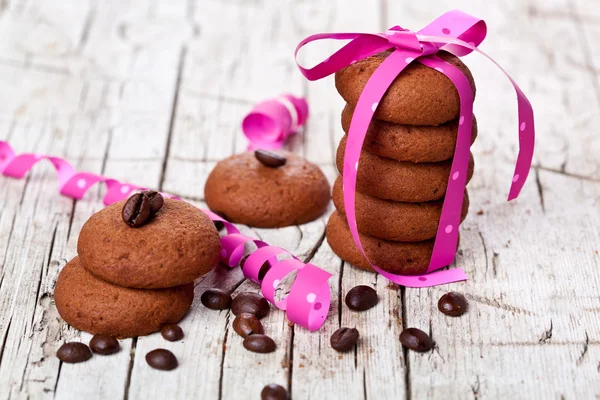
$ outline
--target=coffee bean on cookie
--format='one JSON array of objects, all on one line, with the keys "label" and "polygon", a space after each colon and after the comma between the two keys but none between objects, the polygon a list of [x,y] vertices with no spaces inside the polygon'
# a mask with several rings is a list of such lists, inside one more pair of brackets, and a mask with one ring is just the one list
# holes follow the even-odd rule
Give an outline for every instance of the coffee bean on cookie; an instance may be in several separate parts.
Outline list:
[{"label": "coffee bean on cookie", "polygon": [[400,341],[403,346],[415,351],[421,352],[425,352],[431,350],[433,346],[433,342],[427,334],[421,330],[416,328],[407,328],[401,332],[400,337]]},{"label": "coffee bean on cookie", "polygon": [[89,346],[93,352],[99,354],[104,355],[108,355],[116,353],[120,351],[120,345],[117,339],[111,336],[105,335],[94,335],[90,341]]},{"label": "coffee bean on cookie", "polygon": [[440,297],[438,303],[438,307],[439,311],[446,315],[455,317],[463,315],[468,309],[468,302],[466,298],[461,294],[456,292],[449,292]]},{"label": "coffee bean on cookie", "polygon": [[151,206],[151,209],[152,213],[157,213],[162,207],[164,203],[164,199],[162,195],[158,192],[153,190],[147,190],[142,192],[145,195],[149,198]]},{"label": "coffee bean on cookie", "polygon": [[259,319],[255,315],[248,313],[242,313],[237,315],[233,322],[233,328],[235,332],[239,335],[244,338],[253,334],[264,334],[264,329]]},{"label": "coffee bean on cookie", "polygon": [[282,386],[275,384],[269,384],[262,389],[261,394],[261,400],[287,400],[288,396],[287,392]]},{"label": "coffee bean on cookie", "polygon": [[175,324],[170,324],[163,326],[161,329],[161,334],[164,339],[172,342],[181,340],[184,336],[184,333],[181,327]]},{"label": "coffee bean on cookie", "polygon": [[136,228],[144,225],[148,221],[151,216],[152,210],[151,200],[143,193],[136,193],[127,200],[122,210],[122,217],[125,222],[132,227]]},{"label": "coffee bean on cookie", "polygon": [[70,343],[66,343],[61,346],[57,352],[57,356],[62,362],[69,363],[78,363],[83,362],[89,360],[92,356],[92,354],[89,347],[82,343],[78,342],[72,342]]},{"label": "coffee bean on cookie", "polygon": [[263,165],[268,167],[275,168],[285,165],[287,160],[284,156],[275,152],[270,151],[261,149],[254,151],[255,156]]},{"label": "coffee bean on cookie", "polygon": [[358,330],[354,328],[350,328],[342,327],[335,331],[332,335],[330,339],[330,343],[332,348],[339,352],[346,352],[354,348],[359,338],[359,334]]},{"label": "coffee bean on cookie", "polygon": [[363,285],[359,285],[351,289],[347,294],[345,298],[345,302],[348,307],[353,310],[358,311],[364,311],[369,309],[375,306],[378,302],[378,297],[376,291],[372,288],[368,286]]},{"label": "coffee bean on cookie", "polygon": [[148,365],[155,369],[162,370],[171,370],[175,369],[178,365],[178,361],[174,354],[170,351],[165,349],[158,349],[148,352],[145,358]]},{"label": "coffee bean on cookie", "polygon": [[274,341],[269,337],[263,334],[254,334],[246,337],[243,342],[243,346],[248,350],[257,353],[270,353],[276,350],[276,345]]},{"label": "coffee bean on cookie", "polygon": [[264,317],[269,313],[270,307],[266,299],[257,293],[247,292],[246,293],[242,293],[236,296],[233,300],[231,308],[234,315],[239,315],[243,313],[247,313],[255,315],[256,317],[260,319]]},{"label": "coffee bean on cookie", "polygon": [[226,292],[220,289],[214,288],[205,291],[201,296],[201,301],[204,306],[210,309],[217,310],[222,310],[231,308],[232,303],[232,299],[230,295]]}]

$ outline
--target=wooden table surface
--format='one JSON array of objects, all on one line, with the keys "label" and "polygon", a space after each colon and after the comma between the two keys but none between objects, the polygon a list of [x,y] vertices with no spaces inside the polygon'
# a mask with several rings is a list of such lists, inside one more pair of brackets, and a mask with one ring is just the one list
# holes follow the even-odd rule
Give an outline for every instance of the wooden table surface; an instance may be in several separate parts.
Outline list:
[{"label": "wooden table surface", "polygon": [[[77,235],[87,218],[102,207],[103,188],[92,189],[81,202],[58,195],[56,177],[49,163],[41,163],[23,180],[0,178],[0,398],[258,399],[263,385],[276,382],[288,388],[294,399],[559,399],[588,399],[600,396],[600,53],[600,10],[596,0],[370,0],[238,0],[172,1],[116,0],[0,1],[0,139],[9,141],[18,152],[37,152],[67,157],[77,168],[173,193],[202,206],[204,181],[215,162],[246,147],[239,123],[255,102],[285,92],[307,96],[312,113],[308,126],[286,146],[321,166],[331,180],[335,178],[334,153],[342,133],[339,116],[343,105],[330,79],[308,84],[295,67],[292,50],[303,37],[321,31],[382,31],[397,24],[417,29],[448,9],[460,8],[488,21],[488,39],[481,46],[512,74],[535,106],[538,137],[534,165],[522,195],[514,202],[505,202],[517,151],[516,100],[510,84],[492,64],[476,54],[465,58],[479,85],[475,108],[481,134],[475,144],[476,174],[470,185],[471,211],[461,230],[461,243],[456,262],[471,277],[467,282],[425,289],[403,289],[344,263],[332,253],[324,237],[326,218],[301,226],[275,230],[245,228],[245,232],[255,235],[335,274],[330,281],[333,298],[329,319],[317,334],[287,323],[283,312],[273,310],[265,320],[266,332],[277,341],[277,352],[266,355],[249,353],[231,327],[232,314],[205,309],[198,300],[204,289],[217,286],[237,292],[259,290],[236,269],[229,272],[220,267],[197,283],[197,299],[181,324],[187,336],[183,342],[167,343],[158,334],[121,341],[122,351],[113,357],[97,356],[83,365],[60,364],[54,353],[63,342],[91,338],[61,322],[52,299],[58,271],[76,254]],[[374,285],[381,299],[378,306],[364,313],[351,312],[340,299],[355,284]],[[432,353],[404,353],[398,339],[403,327],[417,327],[430,332],[437,345]],[[448,290],[464,292],[470,302],[470,312],[461,318],[448,318],[436,310],[437,299]],[[356,326],[362,337],[356,351],[341,355],[329,348],[329,336],[340,326]],[[181,366],[169,374],[148,368],[143,356],[156,347],[170,348],[179,358]],[[325,57],[331,46],[305,52],[307,63]]]}]

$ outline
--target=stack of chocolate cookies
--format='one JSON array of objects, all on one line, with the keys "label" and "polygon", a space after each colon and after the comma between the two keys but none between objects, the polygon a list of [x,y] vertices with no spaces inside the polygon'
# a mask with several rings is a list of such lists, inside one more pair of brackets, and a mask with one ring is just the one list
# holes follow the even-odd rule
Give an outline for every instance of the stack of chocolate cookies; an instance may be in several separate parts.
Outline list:
[{"label": "stack of chocolate cookies", "polygon": [[[357,171],[356,216],[357,226],[365,253],[374,264],[391,273],[408,275],[425,273],[429,265],[447,186],[456,143],[458,128],[461,123],[459,95],[452,82],[442,73],[418,63],[411,63],[394,81],[378,105],[366,135]],[[368,79],[389,53],[382,53],[355,63],[336,73],[335,79],[337,90],[347,103],[342,113],[342,127],[347,134],[355,107]],[[342,179],[339,175],[333,189],[333,200],[337,210],[330,217],[327,228],[327,239],[334,252],[344,260],[363,269],[371,270],[370,264],[360,252],[355,244],[346,221],[343,199]],[[468,79],[475,93],[475,86],[470,71],[458,58],[441,52],[440,57],[461,70]],[[337,167],[342,175],[345,148],[348,138],[346,134],[340,142],[337,151]],[[461,221],[466,217],[469,206],[468,196],[465,192]],[[471,179],[475,167],[471,154],[467,180]],[[473,119],[472,143],[477,135],[477,123]]]},{"label": "stack of chocolate cookies", "polygon": [[83,226],[78,242],[79,256],[68,262],[59,275],[54,295],[56,306],[63,319],[75,328],[92,333],[122,338],[146,335],[160,330],[163,325],[176,323],[181,320],[191,306],[194,296],[194,280],[212,269],[217,263],[221,248],[219,235],[212,221],[196,207],[179,200],[163,199],[156,191],[134,194],[129,200],[116,203],[94,214]]}]

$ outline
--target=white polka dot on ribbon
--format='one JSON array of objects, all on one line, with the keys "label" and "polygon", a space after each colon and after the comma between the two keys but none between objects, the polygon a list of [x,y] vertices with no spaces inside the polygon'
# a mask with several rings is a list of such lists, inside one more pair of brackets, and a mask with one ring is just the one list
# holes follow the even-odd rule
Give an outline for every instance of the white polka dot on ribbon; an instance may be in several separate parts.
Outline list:
[{"label": "white polka dot on ribbon", "polygon": [[448,234],[452,232],[453,228],[453,226],[451,225],[447,225],[445,229],[445,232],[448,233]]},{"label": "white polka dot on ribbon", "polygon": [[280,281],[281,280],[277,279],[273,281],[273,288],[276,289],[277,289],[278,285],[279,285]]},{"label": "white polka dot on ribbon", "polygon": [[78,180],[76,184],[78,188],[84,188],[86,185],[86,180],[82,178]]},{"label": "white polka dot on ribbon", "polygon": [[372,105],[372,107],[371,107],[373,112],[375,112],[379,104],[378,102],[374,102]]},{"label": "white polka dot on ribbon", "polygon": [[307,302],[313,304],[316,299],[316,294],[312,293],[309,293],[306,298]]},{"label": "white polka dot on ribbon", "polygon": [[126,185],[121,187],[121,193],[123,194],[125,194],[129,193],[130,189],[129,186]]}]

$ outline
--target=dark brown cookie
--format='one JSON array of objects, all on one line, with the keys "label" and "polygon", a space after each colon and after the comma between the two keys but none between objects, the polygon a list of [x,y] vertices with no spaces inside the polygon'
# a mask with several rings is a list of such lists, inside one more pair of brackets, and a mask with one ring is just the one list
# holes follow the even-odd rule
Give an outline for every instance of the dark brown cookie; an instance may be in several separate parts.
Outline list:
[{"label": "dark brown cookie", "polygon": [[221,248],[219,235],[212,221],[199,209],[181,200],[165,199],[163,206],[149,222],[139,228],[132,228],[124,222],[121,216],[123,201],[114,204],[96,213],[86,222],[81,231],[78,243],[78,253],[85,268],[102,279],[121,286],[137,288],[166,288],[188,283],[210,271],[217,263]]},{"label": "dark brown cookie", "polygon": [[189,284],[166,289],[151,290],[126,288],[109,283],[99,279],[83,268],[79,257],[75,257],[61,271],[58,278],[54,294],[56,306],[62,318],[70,325],[82,331],[122,338],[146,335],[160,330],[164,324],[173,324],[179,322],[191,306],[194,296],[194,289],[193,284]]},{"label": "dark brown cookie", "polygon": [[[396,202],[377,198],[357,192],[355,200],[355,213],[359,231],[374,237],[386,240],[410,242],[416,242],[434,238],[436,235],[443,204],[443,200],[420,203]],[[345,218],[342,187],[342,178],[340,175],[333,186],[333,201],[339,213]],[[469,200],[466,191],[462,210],[461,221],[465,219],[469,208]]]},{"label": "dark brown cookie", "polygon": [[[425,273],[428,268],[433,249],[434,240],[430,240],[418,242],[396,242],[379,239],[360,233],[359,234],[363,248],[371,261],[380,268],[390,273],[408,275],[416,275]],[[345,218],[336,211],[330,217],[326,231],[327,240],[332,250],[342,259],[361,269],[372,271],[371,267],[354,242]]]},{"label": "dark brown cookie", "polygon": [[[450,79],[440,72],[425,66],[417,62],[413,62],[396,78],[379,103],[375,113],[376,119],[407,125],[439,125],[460,117],[460,101],[458,93]],[[390,53],[384,52],[357,62],[335,73],[335,84],[338,91],[347,103],[355,106],[369,78],[382,62]],[[459,69],[465,74],[475,94],[475,85],[469,69],[464,65],[460,59],[448,53],[441,52],[437,55]]]},{"label": "dark brown cookie", "polygon": [[205,188],[205,200],[211,210],[218,213],[223,213],[229,221],[264,228],[274,228],[306,223],[319,217],[327,208],[330,198],[330,185],[319,167],[296,155],[285,151],[277,151],[287,159],[285,165],[275,168],[264,165],[256,159],[254,153],[250,152],[233,155],[219,162],[208,177]]},{"label": "dark brown cookie", "polygon": [[[376,155],[401,161],[422,162],[437,162],[452,159],[455,150],[459,121],[455,120],[438,126],[425,126],[403,125],[373,119],[367,131],[363,148],[371,153]],[[344,132],[348,133],[354,109],[347,103],[342,113],[341,121]],[[473,122],[471,144],[475,141],[477,134],[477,123],[474,117]]]},{"label": "dark brown cookie", "polygon": [[[357,180],[357,190],[377,198],[403,202],[424,202],[442,199],[445,195],[448,181],[450,175],[452,160],[435,163],[421,163],[403,162],[377,156],[363,150],[359,160]],[[337,151],[336,163],[339,171],[343,174],[343,160],[346,143],[346,136],[340,142]],[[472,178],[474,167],[474,161],[471,154],[467,176],[467,182]]]}]

